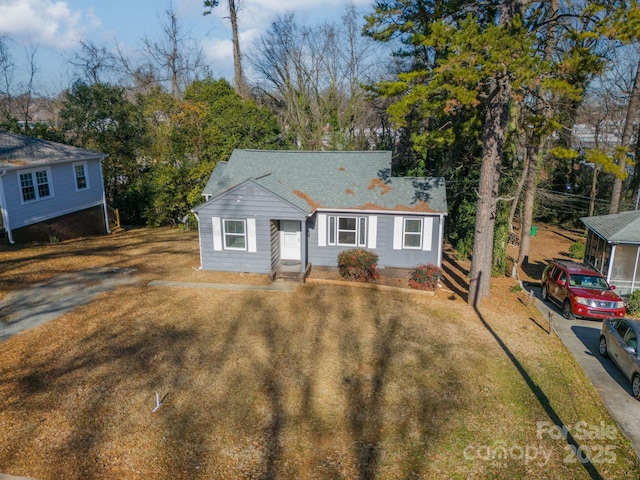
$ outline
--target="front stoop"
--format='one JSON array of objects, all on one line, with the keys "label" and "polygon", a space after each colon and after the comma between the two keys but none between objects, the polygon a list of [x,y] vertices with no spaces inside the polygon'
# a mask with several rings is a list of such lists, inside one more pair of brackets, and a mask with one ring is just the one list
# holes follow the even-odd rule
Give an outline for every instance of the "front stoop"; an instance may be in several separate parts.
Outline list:
[{"label": "front stoop", "polygon": [[284,281],[293,282],[304,283],[311,270],[312,265],[308,263],[304,272],[297,270],[285,269],[278,265],[273,269],[269,275],[269,277],[272,282],[279,281]]}]

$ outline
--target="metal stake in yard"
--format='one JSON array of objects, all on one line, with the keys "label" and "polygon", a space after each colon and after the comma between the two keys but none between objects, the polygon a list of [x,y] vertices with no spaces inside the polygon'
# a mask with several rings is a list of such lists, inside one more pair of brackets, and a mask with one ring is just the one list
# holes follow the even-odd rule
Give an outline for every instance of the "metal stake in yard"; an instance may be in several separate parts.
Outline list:
[{"label": "metal stake in yard", "polygon": [[160,393],[156,392],[156,405],[154,409],[153,408],[152,413],[156,412],[160,407],[164,399],[161,399],[159,394]]},{"label": "metal stake in yard", "polygon": [[550,311],[548,313],[548,319],[549,325],[548,334],[551,334],[551,332],[553,325],[553,313],[554,312]]},{"label": "metal stake in yard", "polygon": [[534,294],[533,290],[530,290],[529,293],[527,302],[527,306],[531,306],[530,305],[533,299],[534,295]]}]

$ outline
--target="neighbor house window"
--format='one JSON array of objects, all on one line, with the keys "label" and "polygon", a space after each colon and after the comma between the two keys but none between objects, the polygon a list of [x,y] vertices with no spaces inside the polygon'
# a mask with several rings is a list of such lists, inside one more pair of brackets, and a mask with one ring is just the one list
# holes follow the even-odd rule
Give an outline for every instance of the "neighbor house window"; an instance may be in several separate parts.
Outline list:
[{"label": "neighbor house window", "polygon": [[408,249],[421,249],[422,245],[422,219],[416,219],[404,218],[403,239],[403,248]]},{"label": "neighbor house window", "polygon": [[330,216],[328,218],[329,226],[328,231],[329,235],[328,242],[329,245],[351,246],[366,246],[366,217],[350,217]]},{"label": "neighbor house window", "polygon": [[77,163],[73,164],[76,186],[76,191],[85,190],[89,188],[89,184],[87,174],[87,165],[85,161],[81,163]]},{"label": "neighbor house window", "polygon": [[224,243],[225,249],[238,250],[247,250],[246,223],[244,220],[223,220],[223,227]]},{"label": "neighbor house window", "polygon": [[33,201],[53,196],[49,179],[50,175],[48,167],[47,169],[19,172],[18,175],[22,196],[22,201],[25,202]]}]

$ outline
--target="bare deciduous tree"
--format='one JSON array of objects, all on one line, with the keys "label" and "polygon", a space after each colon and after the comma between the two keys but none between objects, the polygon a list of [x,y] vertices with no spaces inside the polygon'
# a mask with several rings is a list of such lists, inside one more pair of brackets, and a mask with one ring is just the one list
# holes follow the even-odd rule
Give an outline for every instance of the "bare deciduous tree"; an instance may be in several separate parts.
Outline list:
[{"label": "bare deciduous tree", "polygon": [[297,23],[293,13],[277,17],[266,34],[259,39],[250,60],[261,81],[259,87],[270,100],[280,119],[281,123],[301,148],[308,149],[334,148],[347,150],[368,148],[371,136],[377,129],[377,117],[362,86],[367,81],[366,74],[374,63],[370,41],[361,37],[357,23],[355,9],[349,4],[340,25],[326,24],[315,27],[308,27]]},{"label": "bare deciduous tree", "polygon": [[0,111],[4,120],[11,120],[13,108],[12,107],[13,97],[12,93],[13,83],[13,78],[15,69],[15,65],[9,50],[6,37],[0,37]]},{"label": "bare deciduous tree", "polygon": [[81,40],[81,51],[74,56],[69,62],[74,68],[80,70],[86,82],[91,84],[104,82],[104,76],[111,74],[116,70],[117,64],[117,57],[104,46],[99,46],[89,40]]},{"label": "bare deciduous tree", "polygon": [[[244,77],[242,65],[242,58],[239,39],[238,14],[241,4],[240,0],[228,0],[229,15],[232,31],[233,54],[234,60],[234,75],[235,91],[243,98],[249,98],[250,91]],[[213,8],[219,6],[219,0],[204,0],[203,6],[208,9],[204,11],[203,15],[211,14]]]},{"label": "bare deciduous tree", "polygon": [[202,51],[183,31],[173,7],[170,3],[165,13],[167,21],[161,22],[163,38],[156,43],[148,38],[143,38],[144,52],[148,61],[130,70],[132,74],[148,78],[151,71],[153,77],[161,82],[167,82],[171,93],[175,98],[180,98],[186,86],[201,75],[205,70]]},{"label": "bare deciduous tree", "polygon": [[[623,130],[621,140],[621,148],[618,154],[618,165],[621,171],[626,173],[627,155],[631,150],[632,135],[640,104],[640,58],[635,68],[635,76],[630,90],[627,104]],[[616,175],[614,181],[610,205],[609,214],[614,214],[618,213],[623,184],[623,180],[622,175]]]}]

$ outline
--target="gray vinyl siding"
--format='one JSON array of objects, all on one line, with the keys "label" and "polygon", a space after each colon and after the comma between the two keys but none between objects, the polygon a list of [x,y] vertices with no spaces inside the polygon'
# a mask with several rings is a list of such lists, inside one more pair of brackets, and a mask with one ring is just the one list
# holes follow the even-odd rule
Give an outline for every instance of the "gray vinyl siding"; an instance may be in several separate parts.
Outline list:
[{"label": "gray vinyl siding", "polygon": [[[433,229],[431,237],[431,251],[405,249],[393,250],[394,226],[394,218],[399,215],[387,214],[364,214],[355,210],[352,214],[323,212],[327,217],[331,215],[377,217],[376,249],[366,248],[379,256],[378,264],[379,268],[393,267],[408,268],[424,263],[438,264],[440,249],[440,230],[442,226],[439,216],[433,216]],[[309,240],[308,244],[309,260],[313,265],[337,267],[337,257],[340,252],[351,247],[333,245],[319,246],[318,237],[317,212],[308,223],[309,231]],[[423,216],[409,215],[403,215],[402,218],[424,218]],[[366,242],[369,246],[369,237]]]},{"label": "gray vinyl siding", "polygon": [[[384,221],[387,225],[385,232],[385,245],[388,247],[379,252],[379,264],[380,268],[391,267],[412,268],[420,264],[431,264],[438,265],[439,255],[441,247],[440,243],[440,234],[441,222],[439,216],[433,216],[433,222],[431,240],[431,248],[427,251],[423,250],[403,249],[397,250],[393,249],[394,225],[394,216],[385,216]],[[420,217],[412,215],[403,215],[402,218],[420,218]]]},{"label": "gray vinyl siding", "polygon": [[[272,268],[273,237],[272,230],[272,220],[304,220],[305,216],[303,212],[253,182],[249,181],[242,184],[200,206],[195,209],[199,219],[199,227],[201,258],[201,267],[206,270],[263,273],[269,273]],[[256,252],[227,250],[214,251],[213,236],[214,238],[212,218],[244,220],[251,218],[255,219],[256,227]]]},{"label": "gray vinyl siding", "polygon": [[[87,160],[87,174],[90,189],[76,191],[76,181],[73,166],[76,162],[62,163],[39,167],[28,166],[23,169],[9,171],[1,178],[4,188],[10,225],[12,229],[16,229],[102,204],[103,200],[103,189],[100,170],[101,166],[99,160]],[[22,192],[20,187],[18,173],[25,171],[41,170],[46,168],[50,172],[49,183],[53,196],[22,204]]]}]

